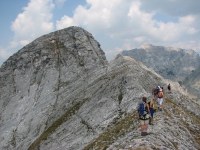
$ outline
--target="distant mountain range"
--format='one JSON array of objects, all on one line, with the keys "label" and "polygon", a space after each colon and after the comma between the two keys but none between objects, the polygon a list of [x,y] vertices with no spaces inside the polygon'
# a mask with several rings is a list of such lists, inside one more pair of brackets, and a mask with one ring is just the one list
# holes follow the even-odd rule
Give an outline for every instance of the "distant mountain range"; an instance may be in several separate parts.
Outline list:
[{"label": "distant mountain range", "polygon": [[185,86],[189,93],[193,95],[196,100],[200,100],[200,65],[197,69],[196,67],[196,71],[195,69],[192,74],[188,75],[183,82],[184,87]]},{"label": "distant mountain range", "polygon": [[189,92],[195,96],[200,96],[198,93],[200,93],[200,78],[198,74],[200,71],[200,57],[195,51],[191,50],[186,50],[184,49],[171,47],[155,46],[151,44],[147,43],[144,44],[138,48],[130,50],[125,50],[120,53],[125,56],[129,56],[134,59],[141,62],[149,68],[151,68],[156,72],[165,78],[168,79],[179,82],[181,86],[185,86],[185,87],[188,91]]}]

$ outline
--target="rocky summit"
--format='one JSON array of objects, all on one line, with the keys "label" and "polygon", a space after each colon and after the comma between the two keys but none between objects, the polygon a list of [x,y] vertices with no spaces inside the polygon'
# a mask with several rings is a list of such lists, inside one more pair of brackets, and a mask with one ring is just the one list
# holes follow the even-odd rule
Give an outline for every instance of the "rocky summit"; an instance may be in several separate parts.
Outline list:
[{"label": "rocky summit", "polygon": [[[188,98],[179,83],[167,80],[141,63],[129,57],[118,54],[114,60],[108,62],[99,44],[90,33],[79,27],[70,27],[40,37],[21,49],[7,60],[0,69],[0,131],[0,150],[98,150],[102,149],[115,150],[123,149],[131,150],[135,149],[158,150],[168,149],[172,150],[181,149],[187,149],[198,150],[200,146],[200,106]],[[154,125],[149,127],[148,131],[150,134],[146,136],[141,136],[137,112],[137,105],[144,95],[150,100],[153,98],[152,94],[152,90],[157,84],[165,88],[163,111],[155,112]],[[168,94],[166,87],[169,81],[172,87],[172,92]]]}]

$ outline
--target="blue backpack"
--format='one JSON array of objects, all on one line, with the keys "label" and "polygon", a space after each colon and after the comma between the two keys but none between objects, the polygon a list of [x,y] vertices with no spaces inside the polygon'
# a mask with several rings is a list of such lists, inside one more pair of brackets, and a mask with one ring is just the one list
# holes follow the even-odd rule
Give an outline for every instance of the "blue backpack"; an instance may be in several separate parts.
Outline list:
[{"label": "blue backpack", "polygon": [[155,94],[158,94],[160,90],[161,89],[157,87],[156,89],[157,93]]},{"label": "blue backpack", "polygon": [[138,107],[138,109],[139,115],[143,115],[147,114],[145,107],[145,103],[140,103]]}]

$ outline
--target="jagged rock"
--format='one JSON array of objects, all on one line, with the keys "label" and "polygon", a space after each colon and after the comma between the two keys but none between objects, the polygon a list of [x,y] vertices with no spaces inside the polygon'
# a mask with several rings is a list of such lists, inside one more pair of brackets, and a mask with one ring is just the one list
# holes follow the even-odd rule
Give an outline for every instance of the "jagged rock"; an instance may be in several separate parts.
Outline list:
[{"label": "jagged rock", "polygon": [[[192,132],[199,133],[199,106],[185,96],[185,92],[178,83],[170,81],[173,91],[168,97],[170,105],[166,106],[163,112],[159,112],[157,125],[158,129],[154,134],[144,137],[140,136],[139,125],[137,121],[136,107],[141,98],[145,95],[150,101],[152,88],[158,85],[166,87],[169,81],[165,79],[141,63],[129,57],[123,56],[120,53],[115,59],[108,63],[102,50],[99,43],[94,39],[92,35],[83,29],[78,27],[70,27],[43,36],[30,43],[8,59],[2,66],[0,70],[0,93],[1,97],[0,106],[0,149],[5,150],[33,149],[36,150],[56,150],[109,149],[114,149],[118,147],[125,148],[129,147],[134,148],[138,146],[146,146],[147,142],[152,140],[152,148],[166,148],[167,143],[173,149],[180,149],[184,146],[185,149],[198,149],[200,144],[198,141],[199,135]],[[174,114],[174,107],[178,107],[178,111]],[[180,117],[180,112],[184,114],[184,117]],[[178,121],[180,127],[176,126]]]}]

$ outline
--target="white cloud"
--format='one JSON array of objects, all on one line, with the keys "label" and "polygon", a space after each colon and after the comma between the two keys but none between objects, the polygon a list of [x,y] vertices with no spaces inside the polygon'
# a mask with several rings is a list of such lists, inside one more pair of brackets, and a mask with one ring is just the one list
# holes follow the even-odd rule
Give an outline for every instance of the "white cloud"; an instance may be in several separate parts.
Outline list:
[{"label": "white cloud", "polygon": [[115,56],[121,52],[123,49],[124,51],[124,49],[117,47],[113,50],[109,50],[105,51],[106,56],[107,60],[111,60],[115,58]]},{"label": "white cloud", "polygon": [[195,16],[189,15],[182,17],[179,18],[179,22],[185,25],[192,25],[195,21],[196,20]]},{"label": "white cloud", "polygon": [[141,9],[142,11],[146,11],[148,13],[153,11],[160,12],[161,12],[171,17],[182,17],[191,14],[195,15],[197,14],[199,15],[200,13],[198,5],[199,7],[200,5],[200,1],[198,0],[193,0],[192,2],[187,0],[167,0],[163,1],[159,0],[152,0],[154,1],[144,0],[146,1],[141,0],[142,6],[141,4]]},{"label": "white cloud", "polygon": [[[146,42],[156,45],[171,46],[177,46],[188,49],[200,50],[199,44],[200,18],[200,10],[195,8],[200,2],[196,1],[192,3],[185,0],[167,1],[154,0],[153,2],[148,1],[136,0],[86,0],[87,4],[84,6],[80,5],[76,8],[72,17],[69,17],[66,13],[61,19],[56,21],[56,29],[60,29],[72,26],[79,26],[84,28],[95,36],[96,39],[100,39],[105,43],[100,43],[104,49],[103,49],[109,58],[117,53],[121,50],[126,49],[126,50],[138,47]],[[52,12],[55,6],[51,0],[30,0],[28,6],[24,8],[24,12],[20,13],[12,24],[12,29],[15,35],[13,40],[10,44],[10,47],[15,47],[21,45],[25,45],[41,35],[53,31]],[[156,17],[157,12],[167,16],[175,17],[175,21],[163,22]],[[54,0],[55,4],[58,6],[62,6],[66,0]],[[105,40],[101,37],[99,38],[102,34]],[[193,41],[192,45],[189,41]],[[111,42],[113,46],[109,46]]]},{"label": "white cloud", "polygon": [[[188,10],[181,14],[176,12],[176,10],[173,10],[174,17],[176,14],[176,22],[171,21],[166,23],[156,19],[154,16],[156,12],[160,12],[166,14],[172,14],[171,6],[174,4],[180,8],[182,7],[181,1],[178,6],[176,1],[165,1],[164,4],[157,0],[154,0],[155,3],[149,6],[150,8],[145,10],[143,6],[148,7],[149,2],[138,0],[131,1],[131,0],[124,1],[122,0],[109,0],[111,1],[103,0],[87,0],[87,6],[83,6],[79,5],[76,9],[74,13],[73,17],[64,16],[60,21],[57,21],[57,29],[65,28],[72,25],[82,26],[83,27],[90,32],[95,36],[98,37],[98,33],[104,33],[110,37],[110,40],[116,40],[121,41],[121,48],[117,47],[112,50],[109,48],[104,50],[108,56],[113,51],[118,52],[119,49],[128,48],[132,49],[138,47],[144,43],[144,42],[148,42],[154,44],[158,43],[160,45],[167,46],[174,45],[174,43],[178,43],[180,41],[184,41],[188,39],[193,39],[199,33],[199,29],[200,24],[198,15],[188,14]],[[195,8],[192,3],[186,3],[193,6],[187,6],[187,8]],[[162,5],[161,9],[155,7],[154,5],[160,6]],[[106,44],[109,44],[109,41],[106,41]],[[167,5],[167,8],[163,7]],[[191,44],[189,45],[194,48]],[[193,12],[197,12],[197,10]]]},{"label": "white cloud", "polygon": [[30,42],[27,40],[20,40],[20,44],[22,45],[26,45]]},{"label": "white cloud", "polygon": [[136,37],[135,36],[134,41],[139,42],[144,42],[145,41],[145,37],[139,36],[140,37]]},{"label": "white cloud", "polygon": [[7,50],[7,49],[0,47],[0,57],[4,59],[6,59],[9,55],[10,57],[10,54]]},{"label": "white cloud", "polygon": [[18,15],[17,17],[11,25],[11,29],[14,33],[14,37],[10,43],[10,45],[5,48],[0,47],[0,58],[1,56],[0,63],[1,63],[5,60],[11,55],[18,50],[23,46],[26,45],[31,42],[35,39],[42,35],[46,34],[54,30],[54,28],[52,20],[52,15],[53,17],[52,10],[54,9],[54,5],[52,1],[53,0],[30,0],[27,6],[23,8],[23,12],[19,14]]},{"label": "white cloud", "polygon": [[77,25],[72,18],[71,18],[67,16],[63,16],[60,21],[56,21],[56,28],[59,29],[57,30],[62,29],[66,27],[72,26],[76,26]]},{"label": "white cloud", "polygon": [[14,34],[14,38],[12,42],[10,43],[15,43],[14,45],[16,46],[21,45],[23,46],[30,42],[36,38],[42,35],[50,32],[54,30],[52,19],[52,15],[51,11],[53,10],[54,6],[54,5],[52,2],[52,0],[30,0],[30,3],[29,1],[28,6],[23,8],[24,11],[18,15],[14,22],[12,24],[11,29],[13,30]]},{"label": "white cloud", "polygon": [[190,41],[181,41],[173,44],[172,46],[185,49],[191,50],[191,49],[196,51],[196,52],[200,54],[200,40],[194,40],[196,41],[192,40]]},{"label": "white cloud", "polygon": [[56,4],[58,7],[62,7],[66,0],[56,0]]},{"label": "white cloud", "polygon": [[[73,23],[79,25],[79,26],[83,26],[91,32],[95,33],[100,31],[105,30],[112,27],[113,23],[116,23],[116,20],[118,23],[117,15],[120,12],[118,8],[120,5],[122,1],[123,0],[109,0],[111,1],[104,0],[98,1],[100,0],[87,0],[88,5],[87,6],[83,6],[79,5],[76,9],[72,18],[65,16],[65,20],[63,17],[60,21],[57,21],[57,28],[64,28],[68,27],[66,23],[61,23],[63,22],[67,22],[71,19]],[[59,26],[62,24],[63,24],[63,26]],[[120,10],[123,11],[125,10]]]}]

